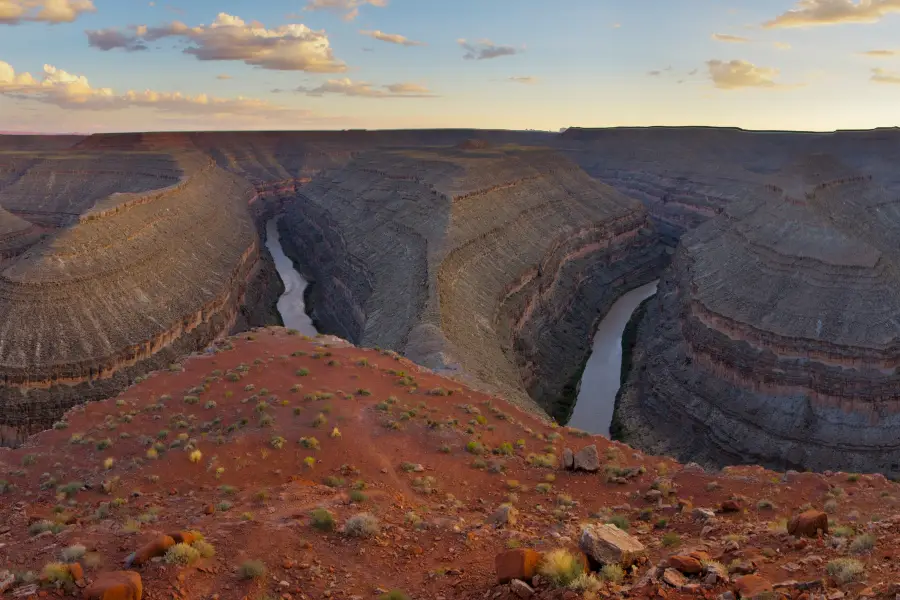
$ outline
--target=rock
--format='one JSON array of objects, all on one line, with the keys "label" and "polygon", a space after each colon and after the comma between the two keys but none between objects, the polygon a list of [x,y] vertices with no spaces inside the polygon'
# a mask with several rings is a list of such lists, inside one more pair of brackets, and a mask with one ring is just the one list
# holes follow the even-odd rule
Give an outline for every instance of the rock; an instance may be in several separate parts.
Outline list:
[{"label": "rock", "polygon": [[126,559],[126,567],[140,566],[148,562],[155,557],[160,557],[164,555],[168,549],[176,543],[172,537],[165,535],[158,537],[153,541],[146,544]]},{"label": "rock", "polygon": [[734,593],[730,591],[728,591],[721,594],[717,597],[717,600],[736,600]]},{"label": "rock", "polygon": [[699,574],[703,569],[701,561],[694,557],[685,555],[674,555],[669,557],[668,561],[669,567],[673,568],[684,574],[690,575]]},{"label": "rock", "polygon": [[14,584],[15,580],[15,574],[7,570],[2,570],[0,573],[0,594],[5,592]]},{"label": "rock", "polygon": [[599,453],[596,445],[592,444],[584,447],[574,455],[573,470],[580,471],[595,472],[599,470],[600,466]]},{"label": "rock", "polygon": [[817,537],[819,530],[824,534],[828,534],[828,518],[827,514],[821,511],[813,510],[808,510],[793,517],[789,522],[787,526],[788,533],[797,537]]},{"label": "rock", "polygon": [[515,525],[518,512],[511,504],[503,504],[493,513],[489,519],[490,523],[498,527],[506,525]]},{"label": "rock", "polygon": [[773,586],[768,580],[758,575],[745,575],[735,580],[734,583],[739,598],[753,598],[765,592],[773,591]]},{"label": "rock", "polygon": [[721,511],[724,513],[731,513],[740,512],[742,507],[740,502],[732,499],[724,501],[721,506]]},{"label": "rock", "polygon": [[572,470],[574,467],[574,456],[573,451],[569,448],[565,448],[563,451],[563,465],[564,469],[568,470]]},{"label": "rock", "polygon": [[503,552],[499,554],[495,557],[495,565],[498,581],[501,584],[509,583],[513,580],[521,580],[527,582],[531,582],[537,572],[537,568],[541,558],[541,554],[535,550],[519,548]]},{"label": "rock", "polygon": [[534,589],[529,585],[523,581],[518,579],[513,579],[510,584],[510,591],[520,598],[531,598],[534,594]]},{"label": "rock", "polygon": [[689,472],[702,473],[706,470],[700,465],[694,462],[691,462],[684,466],[683,471],[685,472]]},{"label": "rock", "polygon": [[84,574],[83,567],[78,563],[71,563],[66,565],[73,580],[76,582],[82,581],[84,578]]},{"label": "rock", "polygon": [[216,511],[215,506],[211,504],[207,504],[209,505],[206,505],[203,512],[207,515],[211,515],[215,513]]},{"label": "rock", "polygon": [[713,562],[709,562],[704,564],[704,571],[705,575],[704,582],[710,584],[715,585],[721,582],[729,582],[729,576],[725,567],[720,564]]},{"label": "rock", "polygon": [[693,509],[692,514],[695,519],[703,521],[711,521],[715,519],[715,513],[712,509],[698,507]]},{"label": "rock", "polygon": [[730,566],[730,572],[737,574],[743,575],[755,573],[757,569],[756,565],[753,561],[747,560],[734,561]]},{"label": "rock", "polygon": [[140,575],[133,571],[117,571],[113,572],[102,573],[83,591],[83,597],[87,600],[142,600],[142,583]]},{"label": "rock", "polygon": [[193,533],[188,531],[181,531],[179,532],[167,534],[177,543],[184,543],[189,545],[193,543],[198,537]]},{"label": "rock", "polygon": [[671,586],[677,589],[682,588],[687,582],[684,576],[679,572],[673,568],[666,568],[663,573],[662,577],[662,581]]},{"label": "rock", "polygon": [[651,502],[655,502],[660,500],[662,496],[662,492],[657,489],[651,489],[646,492],[644,496],[646,500]]},{"label": "rock", "polygon": [[579,543],[580,549],[596,562],[604,565],[617,563],[625,569],[645,558],[647,553],[646,549],[638,539],[612,525],[605,524],[588,525],[583,528]]}]

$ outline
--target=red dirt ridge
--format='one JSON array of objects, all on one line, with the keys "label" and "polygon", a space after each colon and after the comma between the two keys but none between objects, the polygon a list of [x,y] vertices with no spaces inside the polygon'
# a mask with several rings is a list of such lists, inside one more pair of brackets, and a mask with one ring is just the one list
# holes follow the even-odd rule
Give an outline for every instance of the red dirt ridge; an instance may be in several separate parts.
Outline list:
[{"label": "red dirt ridge", "polygon": [[896,485],[880,475],[777,473],[757,467],[730,467],[716,473],[639,453],[622,444],[543,422],[501,399],[464,388],[388,351],[360,349],[334,337],[305,338],[282,328],[266,328],[219,342],[215,351],[185,359],[180,369],[157,373],[115,398],[73,408],[58,427],[31,437],[22,448],[0,450],[0,591],[15,599],[51,595],[124,599],[416,599],[723,598],[894,598],[899,590],[896,556],[900,531]]}]

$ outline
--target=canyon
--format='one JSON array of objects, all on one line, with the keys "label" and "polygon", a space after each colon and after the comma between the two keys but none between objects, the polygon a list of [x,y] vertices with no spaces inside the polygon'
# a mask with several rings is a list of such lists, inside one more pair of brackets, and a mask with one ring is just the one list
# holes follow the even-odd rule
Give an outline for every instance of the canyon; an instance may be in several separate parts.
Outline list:
[{"label": "canyon", "polygon": [[[759,463],[777,468],[843,468],[894,473],[900,458],[892,437],[897,432],[897,245],[894,211],[900,192],[900,133],[890,129],[828,133],[796,133],[687,128],[569,129],[560,134],[488,130],[144,133],[79,136],[0,136],[0,426],[26,432],[48,427],[73,404],[110,396],[182,356],[205,348],[222,335],[291,319],[356,344],[398,352],[425,368],[500,397],[540,417],[576,424],[589,406],[576,407],[592,345],[620,343],[598,327],[622,295],[659,280],[659,293],[642,305],[624,331],[624,384],[616,396],[611,434],[638,448],[708,465]],[[616,382],[608,377],[603,397],[605,422]]]}]

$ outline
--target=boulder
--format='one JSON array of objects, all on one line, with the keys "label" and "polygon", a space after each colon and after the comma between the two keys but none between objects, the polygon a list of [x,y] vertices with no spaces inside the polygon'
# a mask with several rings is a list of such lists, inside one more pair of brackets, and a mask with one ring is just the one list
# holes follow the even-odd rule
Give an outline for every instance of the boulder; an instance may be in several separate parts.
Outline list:
[{"label": "boulder", "polygon": [[12,587],[15,581],[15,574],[8,570],[0,571],[0,594],[5,592]]},{"label": "boulder", "polygon": [[667,584],[677,589],[681,588],[688,582],[680,572],[673,568],[666,568],[662,576],[662,580]]},{"label": "boulder", "polygon": [[84,590],[83,597],[87,600],[142,600],[142,583],[140,575],[133,571],[117,571],[100,574],[95,581]]},{"label": "boulder", "polygon": [[187,531],[181,531],[177,532],[168,534],[176,543],[184,543],[189,545],[196,541],[197,537],[193,532]]},{"label": "boulder", "polygon": [[541,558],[541,554],[535,550],[519,548],[503,552],[497,555],[495,559],[495,564],[498,580],[500,584],[508,583],[514,580],[521,580],[530,583],[537,572],[537,568]]},{"label": "boulder", "polygon": [[820,529],[823,534],[828,534],[828,518],[827,514],[821,511],[813,510],[808,510],[793,517],[789,522],[787,526],[788,533],[797,537],[816,537]]},{"label": "boulder", "polygon": [[773,591],[773,586],[768,580],[758,575],[745,575],[735,580],[734,584],[739,598],[744,599],[752,599],[764,593]]},{"label": "boulder", "polygon": [[674,555],[668,558],[668,566],[682,573],[690,575],[698,574],[703,570],[703,566],[700,560],[694,557],[686,555]]},{"label": "boulder", "polygon": [[515,525],[518,511],[510,504],[503,504],[493,513],[489,519],[490,523],[496,526],[511,525]]},{"label": "boulder", "polygon": [[525,599],[530,598],[534,595],[535,591],[530,585],[518,579],[514,579],[510,584],[510,591],[516,595],[517,597]]},{"label": "boulder", "polygon": [[638,539],[611,524],[601,524],[597,525],[588,525],[583,528],[579,543],[581,550],[594,561],[603,565],[617,563],[625,569],[645,558],[647,553],[646,549]]},{"label": "boulder", "polygon": [[71,563],[66,565],[69,572],[72,578],[75,582],[83,581],[84,577],[84,571],[82,566],[78,563]]},{"label": "boulder", "polygon": [[600,461],[597,446],[592,444],[583,448],[574,455],[573,460],[573,469],[578,471],[597,472],[600,468]]},{"label": "boulder", "polygon": [[721,512],[726,513],[731,513],[740,512],[742,507],[740,501],[732,499],[723,502],[721,506]]},{"label": "boulder", "polygon": [[564,469],[568,470],[572,470],[574,467],[574,455],[572,450],[566,447],[563,451],[563,465]]},{"label": "boulder", "polygon": [[698,507],[693,509],[692,514],[695,519],[701,521],[711,521],[715,519],[715,513],[712,509]]},{"label": "boulder", "polygon": [[165,535],[161,535],[154,540],[146,544],[129,556],[126,560],[126,567],[140,566],[148,562],[155,557],[164,555],[168,549],[176,544],[175,540],[171,536]]}]

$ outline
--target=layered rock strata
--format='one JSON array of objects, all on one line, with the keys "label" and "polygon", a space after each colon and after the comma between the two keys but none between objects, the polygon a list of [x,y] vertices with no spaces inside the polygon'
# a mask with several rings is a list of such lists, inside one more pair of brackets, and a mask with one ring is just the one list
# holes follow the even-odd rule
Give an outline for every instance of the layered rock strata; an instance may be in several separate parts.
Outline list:
[{"label": "layered rock strata", "polygon": [[[900,200],[864,175],[855,174],[833,157],[817,156],[798,163],[774,177],[768,194],[731,204],[718,216],[685,235],[639,328],[632,369],[615,409],[618,437],[647,451],[670,453],[682,459],[719,465],[737,462],[754,462],[781,468],[839,469],[900,473]],[[824,173],[844,173],[840,180],[820,181]]]},{"label": "layered rock strata", "polygon": [[537,404],[553,413],[566,412],[558,401],[588,354],[593,323],[619,294],[655,278],[665,259],[642,205],[593,180],[568,160],[545,149],[464,143],[457,147],[384,150],[359,154],[343,168],[324,171],[307,184],[286,211],[282,241],[288,256],[299,257],[303,273],[311,282],[312,317],[320,328],[363,345],[395,349],[433,369],[467,375],[530,408]]},{"label": "layered rock strata", "polygon": [[280,283],[271,264],[262,259],[259,238],[247,205],[256,190],[242,178],[218,168],[208,156],[190,151],[182,153],[91,151],[81,148],[72,155],[42,156],[28,169],[0,187],[0,206],[21,216],[0,214],[0,244],[9,238],[2,233],[41,224],[44,238],[7,256],[0,266],[0,425],[27,430],[48,426],[66,409],[76,403],[108,396],[130,384],[136,375],[164,367],[181,356],[200,349],[236,327],[274,322],[264,311],[243,306],[275,303]]}]

